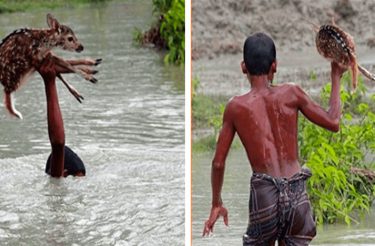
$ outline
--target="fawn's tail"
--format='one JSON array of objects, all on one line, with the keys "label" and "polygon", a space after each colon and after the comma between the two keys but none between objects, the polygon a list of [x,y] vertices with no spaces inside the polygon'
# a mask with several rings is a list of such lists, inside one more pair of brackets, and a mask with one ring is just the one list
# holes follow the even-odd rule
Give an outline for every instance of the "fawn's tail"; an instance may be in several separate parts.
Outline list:
[{"label": "fawn's tail", "polygon": [[16,117],[20,119],[23,119],[22,114],[18,111],[15,109],[14,104],[12,100],[12,96],[11,93],[6,93],[5,91],[4,96],[4,101],[6,108],[11,115]]}]

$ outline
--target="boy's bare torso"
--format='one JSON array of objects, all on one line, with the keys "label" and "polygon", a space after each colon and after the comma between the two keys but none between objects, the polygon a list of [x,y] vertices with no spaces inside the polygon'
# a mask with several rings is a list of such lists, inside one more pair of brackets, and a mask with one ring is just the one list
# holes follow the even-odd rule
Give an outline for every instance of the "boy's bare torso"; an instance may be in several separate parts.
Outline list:
[{"label": "boy's bare torso", "polygon": [[298,160],[297,134],[298,104],[298,99],[295,94],[294,85],[288,84],[284,84],[280,86],[271,86],[258,89],[253,89],[246,94],[232,98],[230,108],[232,117],[233,125],[244,146],[251,165],[254,172],[265,173],[277,177],[289,177],[301,170]]}]

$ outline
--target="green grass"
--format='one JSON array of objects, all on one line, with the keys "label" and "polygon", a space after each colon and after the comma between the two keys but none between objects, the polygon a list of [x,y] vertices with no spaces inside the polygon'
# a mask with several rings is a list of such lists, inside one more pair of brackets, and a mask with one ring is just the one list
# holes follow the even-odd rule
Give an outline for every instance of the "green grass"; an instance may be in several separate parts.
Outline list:
[{"label": "green grass", "polygon": [[[217,138],[222,124],[222,119],[225,106],[229,99],[224,96],[209,96],[202,94],[198,94],[194,93],[192,102],[192,106],[193,132],[195,128],[196,129],[212,129],[212,133],[208,135],[202,137],[198,136],[196,140],[193,141],[192,146],[192,151],[196,153],[201,152],[211,152],[215,150]],[[238,138],[235,138],[232,144],[231,148],[238,148],[242,146]]]},{"label": "green grass", "polygon": [[215,149],[217,136],[221,127],[224,108],[229,98],[221,96],[208,96],[197,92],[200,82],[199,78],[195,77],[192,81],[192,120],[193,132],[195,128],[196,129],[213,129],[213,133],[207,136],[198,136],[197,140],[193,141],[192,146],[192,152],[198,152],[212,151]]},{"label": "green grass", "polygon": [[213,134],[209,134],[211,135],[201,138],[200,138],[197,140],[193,141],[192,146],[192,152],[194,153],[211,152],[215,150],[216,144],[216,136],[213,135]]},{"label": "green grass", "polygon": [[[214,134],[210,134],[210,135],[200,138],[192,142],[192,152],[194,153],[198,153],[211,152],[215,151],[216,147],[217,136]],[[242,147],[242,143],[240,141],[238,137],[235,137],[234,141],[232,142],[231,149],[239,149]]]},{"label": "green grass", "polygon": [[214,125],[215,121],[220,121],[219,127],[221,126],[222,114],[225,106],[228,101],[228,97],[218,96],[209,96],[202,94],[198,94],[192,99],[193,117],[193,128],[210,128],[216,126]]}]

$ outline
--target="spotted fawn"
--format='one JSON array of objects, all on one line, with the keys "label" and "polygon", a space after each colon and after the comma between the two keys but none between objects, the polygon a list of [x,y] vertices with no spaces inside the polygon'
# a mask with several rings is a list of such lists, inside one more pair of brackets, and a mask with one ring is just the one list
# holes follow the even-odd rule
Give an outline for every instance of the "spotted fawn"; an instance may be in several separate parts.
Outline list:
[{"label": "spotted fawn", "polygon": [[[92,60],[94,59],[65,60],[52,53],[52,49],[56,48],[60,48],[64,50],[75,52],[79,52],[83,51],[84,47],[78,40],[71,28],[65,25],[60,24],[51,14],[47,14],[47,19],[48,29],[31,29],[27,28],[17,29],[3,39],[0,45],[0,80],[4,88],[4,100],[6,108],[10,114],[22,119],[22,114],[16,110],[12,101],[12,93],[28,80],[31,75],[35,72],[42,62],[47,56],[51,55],[56,66],[59,66],[70,72],[79,74],[85,79],[94,83],[98,82],[92,75],[98,72],[87,66],[98,65],[102,59]],[[83,98],[77,90],[62,78],[61,74],[56,74],[67,87],[67,88],[80,103]]]}]

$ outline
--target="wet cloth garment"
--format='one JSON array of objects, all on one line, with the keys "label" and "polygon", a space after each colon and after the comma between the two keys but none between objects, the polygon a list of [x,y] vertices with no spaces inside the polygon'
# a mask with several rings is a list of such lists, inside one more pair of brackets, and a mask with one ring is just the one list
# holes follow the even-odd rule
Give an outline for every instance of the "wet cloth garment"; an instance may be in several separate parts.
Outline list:
[{"label": "wet cloth garment", "polygon": [[288,245],[308,245],[316,234],[316,229],[311,210],[311,206],[306,191],[306,181],[311,175],[311,171],[304,167],[301,171],[289,178],[276,178],[266,174],[254,173],[251,178],[251,188],[249,206],[249,223],[246,234],[243,237],[243,245],[268,245],[276,240],[283,240]]},{"label": "wet cloth garment", "polygon": [[[85,168],[84,164],[82,161],[75,152],[72,151],[68,146],[64,146],[64,170],[66,171],[67,175],[73,175],[73,176],[80,172],[81,172],[84,176],[86,171]],[[51,167],[50,169],[51,162],[51,158],[52,154],[50,154],[47,160],[46,166],[45,168],[45,172],[50,175],[51,173]]]}]

